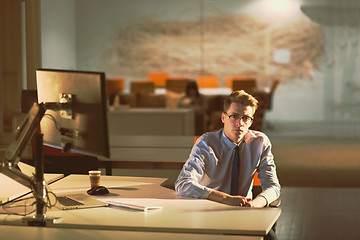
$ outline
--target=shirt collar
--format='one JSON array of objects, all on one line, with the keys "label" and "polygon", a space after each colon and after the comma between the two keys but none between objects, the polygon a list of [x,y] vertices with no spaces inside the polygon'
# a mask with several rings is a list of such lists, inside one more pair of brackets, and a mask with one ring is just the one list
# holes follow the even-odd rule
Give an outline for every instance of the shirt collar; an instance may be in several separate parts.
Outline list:
[{"label": "shirt collar", "polygon": [[228,136],[227,138],[224,132],[224,129],[223,128],[219,131],[221,131],[222,138],[222,142],[224,142],[229,148],[234,149],[236,146],[240,146],[243,142],[247,142],[248,137],[246,136],[250,133],[249,132],[245,135],[243,139],[238,143],[235,143],[228,139]]}]

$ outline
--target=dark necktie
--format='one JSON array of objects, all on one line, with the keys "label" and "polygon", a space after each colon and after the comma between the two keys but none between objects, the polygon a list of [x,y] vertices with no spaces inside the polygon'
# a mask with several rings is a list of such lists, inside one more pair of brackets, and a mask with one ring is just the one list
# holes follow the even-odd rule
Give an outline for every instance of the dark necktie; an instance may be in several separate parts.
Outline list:
[{"label": "dark necktie", "polygon": [[239,169],[240,165],[239,152],[239,146],[236,146],[232,162],[231,181],[231,187],[230,194],[233,195],[238,195],[239,177]]}]

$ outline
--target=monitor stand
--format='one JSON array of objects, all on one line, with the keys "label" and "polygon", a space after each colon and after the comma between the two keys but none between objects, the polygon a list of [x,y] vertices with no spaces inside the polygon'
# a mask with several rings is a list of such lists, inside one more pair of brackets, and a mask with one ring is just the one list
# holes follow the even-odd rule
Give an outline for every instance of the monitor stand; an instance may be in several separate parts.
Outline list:
[{"label": "monitor stand", "polygon": [[14,140],[8,147],[4,155],[0,161],[0,172],[31,189],[36,202],[36,214],[32,217],[24,217],[23,220],[27,221],[28,225],[39,226],[46,226],[47,223],[54,223],[61,219],[55,218],[47,218],[45,214],[47,209],[46,197],[48,197],[48,193],[44,179],[43,134],[35,134],[35,152],[34,156],[35,168],[35,176],[29,176],[23,173],[17,168],[17,164],[20,159],[21,153],[26,145],[31,139],[45,113],[46,109],[53,108],[57,110],[69,110],[69,103],[50,103],[40,104],[34,103],[33,107],[30,110],[26,118],[19,128]]},{"label": "monitor stand", "polygon": [[23,220],[26,221],[28,226],[47,226],[47,224],[62,222],[62,218],[50,218],[45,215],[47,208],[45,200],[47,197],[47,192],[46,185],[44,179],[44,166],[43,143],[43,134],[37,133],[35,136],[35,154],[34,158],[35,164],[35,180],[34,195],[36,203],[36,212],[34,216],[24,217]]}]

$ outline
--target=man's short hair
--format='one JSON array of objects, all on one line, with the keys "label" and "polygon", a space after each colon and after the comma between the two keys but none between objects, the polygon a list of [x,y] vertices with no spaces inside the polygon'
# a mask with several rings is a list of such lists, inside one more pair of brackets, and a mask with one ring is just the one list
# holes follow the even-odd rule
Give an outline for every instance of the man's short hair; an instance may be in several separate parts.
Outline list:
[{"label": "man's short hair", "polygon": [[257,110],[258,106],[258,101],[251,95],[242,90],[237,90],[239,91],[233,91],[230,95],[225,98],[223,107],[223,111],[225,112],[229,109],[231,104],[234,103],[239,103],[245,106],[250,106],[254,108],[254,112]]}]

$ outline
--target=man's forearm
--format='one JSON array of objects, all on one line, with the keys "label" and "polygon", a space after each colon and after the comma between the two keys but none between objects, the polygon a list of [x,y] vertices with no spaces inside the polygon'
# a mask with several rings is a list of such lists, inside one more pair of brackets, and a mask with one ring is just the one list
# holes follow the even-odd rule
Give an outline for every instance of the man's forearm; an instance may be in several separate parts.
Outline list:
[{"label": "man's forearm", "polygon": [[209,194],[207,198],[209,200],[217,202],[228,205],[235,206],[244,206],[246,203],[246,198],[242,196],[233,196],[226,193],[215,190],[212,190]]},{"label": "man's forearm", "polygon": [[260,195],[253,200],[249,201],[244,197],[242,196],[233,196],[226,193],[215,190],[212,190],[208,196],[207,199],[213,201],[224,204],[234,206],[245,206],[257,208],[261,208],[267,205],[267,199]]}]

